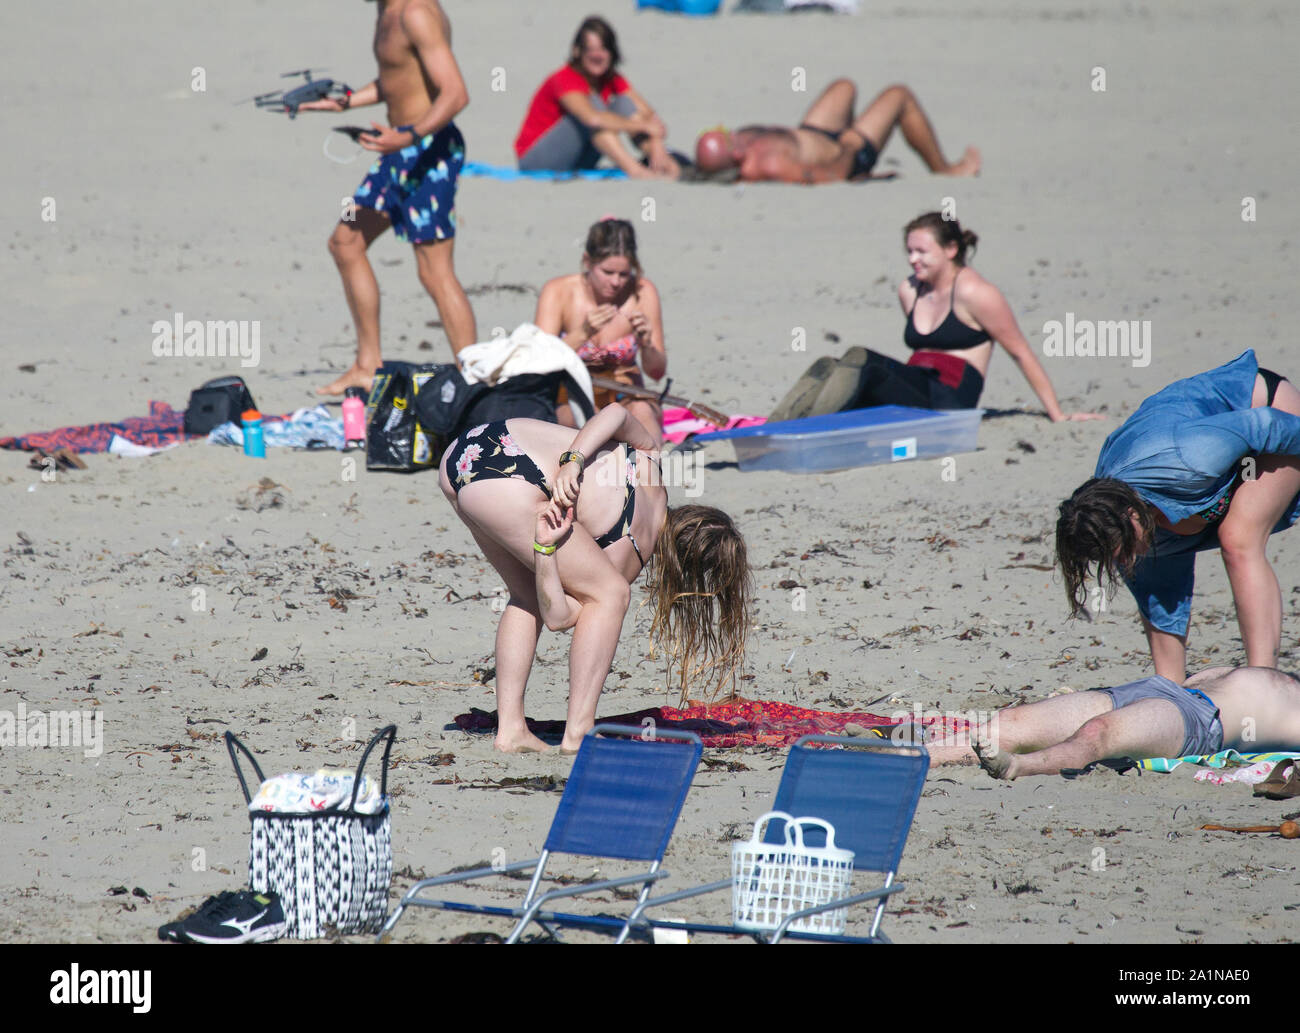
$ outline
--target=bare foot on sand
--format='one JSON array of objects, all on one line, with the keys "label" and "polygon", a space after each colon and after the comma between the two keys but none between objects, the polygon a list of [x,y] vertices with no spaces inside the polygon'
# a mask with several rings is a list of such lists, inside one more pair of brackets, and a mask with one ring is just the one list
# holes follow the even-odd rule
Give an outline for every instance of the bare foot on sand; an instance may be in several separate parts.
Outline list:
[{"label": "bare foot on sand", "polygon": [[972,146],[967,148],[959,161],[950,165],[942,174],[954,176],[974,176],[978,174],[982,166],[982,158],[978,149]]},{"label": "bare foot on sand", "polygon": [[999,750],[987,743],[983,743],[977,740],[973,740],[971,746],[982,768],[993,778],[1007,780],[1014,780],[1015,776],[1012,770],[1014,763],[1014,757],[1010,754]]},{"label": "bare foot on sand", "polygon": [[373,378],[374,370],[367,370],[355,364],[335,380],[326,386],[317,388],[315,394],[322,396],[342,396],[348,387],[359,387],[369,393]]},{"label": "bare foot on sand", "polygon": [[552,748],[530,732],[525,731],[522,735],[503,735],[498,733],[494,743],[495,749],[501,752],[519,754],[530,753],[550,753]]}]

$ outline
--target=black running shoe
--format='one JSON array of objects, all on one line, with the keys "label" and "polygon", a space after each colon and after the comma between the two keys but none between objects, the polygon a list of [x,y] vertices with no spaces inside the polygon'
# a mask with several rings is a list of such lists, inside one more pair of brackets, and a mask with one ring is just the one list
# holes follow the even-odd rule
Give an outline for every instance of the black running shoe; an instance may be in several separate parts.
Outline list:
[{"label": "black running shoe", "polygon": [[165,924],[158,929],[158,939],[164,942],[185,942],[183,931],[183,922],[178,921]]},{"label": "black running shoe", "polygon": [[243,890],[237,892],[227,891],[209,899],[192,915],[182,921],[165,925],[159,929],[159,939],[182,942],[209,943],[242,943],[274,940],[283,935],[287,926],[278,895],[272,892],[260,893]]}]

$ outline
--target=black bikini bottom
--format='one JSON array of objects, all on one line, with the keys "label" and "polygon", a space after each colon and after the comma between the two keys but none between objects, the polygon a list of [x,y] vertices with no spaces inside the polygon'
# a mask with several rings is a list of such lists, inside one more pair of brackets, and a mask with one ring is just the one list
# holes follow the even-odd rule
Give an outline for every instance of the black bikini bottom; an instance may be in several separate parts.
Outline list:
[{"label": "black bikini bottom", "polygon": [[1267,392],[1266,397],[1266,406],[1272,406],[1275,398],[1278,387],[1282,381],[1288,379],[1270,370],[1260,367],[1257,371],[1260,377],[1264,380]]},{"label": "black bikini bottom", "polygon": [[[879,151],[871,141],[863,137],[865,143],[858,151],[854,152],[852,165],[846,177],[847,180],[853,180],[869,174],[879,158]],[[820,134],[837,143],[842,143],[840,134],[827,129],[806,123],[801,123],[799,128]]]},{"label": "black bikini bottom", "polygon": [[940,410],[973,408],[977,406],[984,383],[984,377],[969,363],[963,363],[960,380],[955,384],[944,383],[939,370],[917,365],[908,365],[868,349],[868,359],[861,372],[858,390],[847,409],[887,405],[899,405]]}]

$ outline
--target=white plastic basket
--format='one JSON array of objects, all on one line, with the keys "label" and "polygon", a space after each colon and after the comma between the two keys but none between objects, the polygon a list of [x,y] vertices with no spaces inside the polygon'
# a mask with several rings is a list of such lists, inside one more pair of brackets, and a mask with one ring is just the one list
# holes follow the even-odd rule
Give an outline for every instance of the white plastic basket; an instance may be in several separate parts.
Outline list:
[{"label": "white plastic basket", "polygon": [[[763,815],[755,823],[751,839],[735,843],[732,848],[733,922],[737,927],[758,931],[775,931],[789,914],[848,895],[853,867],[854,852],[835,847],[834,829],[828,822],[812,817],[794,817],[784,812],[774,811]],[[788,928],[792,931],[838,935],[844,932],[847,922],[847,909],[836,909],[815,914],[793,922]],[[778,818],[784,820],[785,844],[762,843],[764,828],[769,821]],[[804,846],[802,827],[815,824],[825,830],[826,846],[818,848]]]}]

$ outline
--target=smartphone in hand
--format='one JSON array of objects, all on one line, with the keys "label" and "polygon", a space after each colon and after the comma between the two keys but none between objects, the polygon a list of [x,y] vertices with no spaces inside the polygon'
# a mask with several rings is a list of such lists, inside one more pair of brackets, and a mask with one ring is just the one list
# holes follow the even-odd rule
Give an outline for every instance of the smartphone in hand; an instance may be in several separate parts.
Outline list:
[{"label": "smartphone in hand", "polygon": [[364,128],[356,126],[339,126],[334,128],[334,131],[347,135],[355,142],[359,142],[361,136],[367,136],[374,137],[379,135],[379,131],[372,128]]}]

